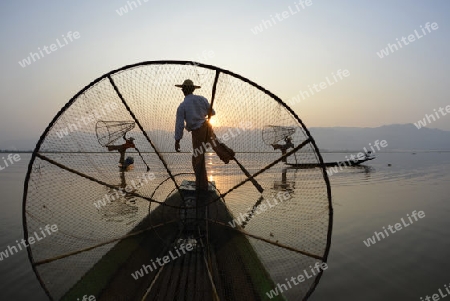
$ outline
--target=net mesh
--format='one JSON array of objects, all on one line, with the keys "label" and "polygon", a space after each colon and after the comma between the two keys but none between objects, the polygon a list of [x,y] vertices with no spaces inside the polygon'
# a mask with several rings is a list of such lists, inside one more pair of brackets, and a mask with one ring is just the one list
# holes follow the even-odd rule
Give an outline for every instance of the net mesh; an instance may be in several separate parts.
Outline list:
[{"label": "net mesh", "polygon": [[96,123],[96,133],[100,146],[107,146],[113,143],[117,140],[121,138],[125,135],[135,127],[135,122],[131,121],[107,121],[101,120]]},{"label": "net mesh", "polygon": [[264,142],[268,145],[272,145],[284,140],[290,137],[295,133],[296,129],[297,128],[291,127],[277,126],[269,125],[265,126],[262,132],[262,138]]},{"label": "net mesh", "polygon": [[[218,68],[184,62],[150,62],[120,69],[102,77],[76,95],[51,123],[36,147],[27,177],[24,199],[24,219],[25,239],[36,238],[28,249],[33,267],[48,296],[54,300],[74,300],[93,295],[98,300],[306,300],[317,285],[323,270],[313,269],[326,261],[330,245],[332,211],[329,183],[323,168],[289,169],[283,161],[282,153],[271,145],[288,137],[294,146],[285,153],[286,159],[301,163],[320,163],[321,157],[306,129],[289,108],[267,91],[239,76]],[[210,187],[207,195],[199,195],[195,190],[195,177],[192,167],[192,136],[185,130],[179,154],[174,149],[175,113],[184,96],[174,85],[182,83],[187,78],[202,87],[194,92],[214,101],[215,114],[210,121],[217,137],[236,153],[235,157],[242,167],[232,161],[226,165],[211,151],[205,152],[205,163]],[[135,158],[133,170],[125,171],[118,168],[120,152],[106,148],[125,134],[132,137],[143,158],[132,148],[126,149],[126,155]],[[293,277],[300,279],[303,274],[303,281],[287,282]]]}]

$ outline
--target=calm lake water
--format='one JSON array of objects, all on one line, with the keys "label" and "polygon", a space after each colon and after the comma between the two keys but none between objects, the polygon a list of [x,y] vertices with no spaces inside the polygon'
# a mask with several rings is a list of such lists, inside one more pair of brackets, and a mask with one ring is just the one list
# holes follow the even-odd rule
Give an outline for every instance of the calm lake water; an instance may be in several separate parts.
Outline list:
[{"label": "calm lake water", "polygon": [[[450,260],[446,259],[450,249],[450,223],[449,184],[450,152],[434,152],[430,153],[383,153],[364,167],[349,168],[330,176],[334,209],[334,219],[332,243],[328,264],[329,266],[310,300],[418,300],[422,297],[436,293],[450,283]],[[0,188],[2,192],[0,219],[0,251],[23,237],[22,222],[22,208],[23,186],[30,154],[21,154],[21,161],[0,172]],[[48,300],[31,268],[26,251],[22,251],[0,262],[0,300]],[[407,214],[411,215],[414,210],[425,212],[425,217],[369,247],[362,242],[373,235],[375,231],[381,232],[383,227],[401,222],[402,217],[407,221]],[[346,154],[332,153],[325,153],[325,161],[343,160]],[[289,276],[296,276],[299,272],[294,270]]]}]

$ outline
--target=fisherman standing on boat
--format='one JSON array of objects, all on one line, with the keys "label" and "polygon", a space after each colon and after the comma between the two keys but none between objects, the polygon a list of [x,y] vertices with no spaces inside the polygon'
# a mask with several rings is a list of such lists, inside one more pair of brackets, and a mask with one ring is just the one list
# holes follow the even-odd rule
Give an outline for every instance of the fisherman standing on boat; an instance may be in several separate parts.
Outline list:
[{"label": "fisherman standing on boat", "polygon": [[365,154],[365,158],[363,159],[371,159],[375,156],[372,154],[372,151],[367,151]]},{"label": "fisherman standing on boat", "polygon": [[119,166],[121,169],[125,170],[129,165],[133,164],[132,159],[131,157],[127,158],[127,160],[125,160],[125,154],[127,149],[130,148],[135,148],[134,140],[135,139],[131,137],[127,139],[124,135],[123,138],[125,141],[125,143],[121,145],[107,145],[108,151],[112,151],[116,150],[120,153]]},{"label": "fisherman standing on boat", "polygon": [[[183,132],[184,128],[192,133],[192,142],[193,150],[192,163],[196,178],[196,187],[199,192],[206,192],[208,189],[208,183],[205,162],[205,154],[207,146],[211,147],[226,165],[234,158],[234,151],[219,141],[213,131],[211,124],[207,122],[207,118],[210,108],[208,101],[205,97],[193,94],[194,90],[201,87],[194,85],[193,80],[187,79],[182,84],[174,86],[181,88],[185,97],[183,101],[179,106],[176,113],[175,136],[175,150],[180,153],[180,141],[183,136]],[[215,111],[212,109],[212,115],[215,115]]]},{"label": "fisherman standing on boat", "polygon": [[[282,153],[282,156],[285,156],[289,148],[294,148],[294,144],[292,143],[292,139],[290,136],[286,136],[284,139],[285,144],[271,144],[274,150],[280,149]],[[287,162],[287,158],[285,157],[283,157],[282,161],[286,163]]]}]

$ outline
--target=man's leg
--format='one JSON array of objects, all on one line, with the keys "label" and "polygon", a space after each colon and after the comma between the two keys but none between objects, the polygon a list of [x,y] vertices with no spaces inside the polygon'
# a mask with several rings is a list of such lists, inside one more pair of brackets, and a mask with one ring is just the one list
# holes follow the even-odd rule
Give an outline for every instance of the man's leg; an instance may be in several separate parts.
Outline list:
[{"label": "man's leg", "polygon": [[203,220],[206,216],[206,208],[205,206],[208,201],[207,198],[208,183],[207,176],[205,161],[205,155],[206,150],[204,144],[206,137],[207,132],[206,127],[202,126],[199,129],[192,131],[192,138],[193,150],[192,163],[196,178],[196,194],[197,200],[196,205],[198,206],[196,211],[196,215],[198,219]]},{"label": "man's leg", "polygon": [[120,156],[119,162],[123,167],[125,157],[125,153],[126,149],[123,145],[108,145],[107,147],[108,151],[112,151],[117,150],[119,152]]},{"label": "man's leg", "polygon": [[120,157],[119,162],[122,168],[124,167],[125,156],[126,148],[122,145],[120,146],[119,146],[118,150],[120,154]]},{"label": "man's leg", "polygon": [[[282,148],[281,150],[282,152],[282,156],[285,156],[287,152],[286,151],[287,149],[286,148]],[[284,157],[282,160],[282,162],[287,163],[287,157]]]},{"label": "man's leg", "polygon": [[204,140],[205,142],[207,132],[203,126],[198,129],[192,131],[192,140],[193,150],[192,163],[194,171],[196,178],[196,188],[199,190],[207,190],[208,186],[208,183],[205,162],[205,157]]}]

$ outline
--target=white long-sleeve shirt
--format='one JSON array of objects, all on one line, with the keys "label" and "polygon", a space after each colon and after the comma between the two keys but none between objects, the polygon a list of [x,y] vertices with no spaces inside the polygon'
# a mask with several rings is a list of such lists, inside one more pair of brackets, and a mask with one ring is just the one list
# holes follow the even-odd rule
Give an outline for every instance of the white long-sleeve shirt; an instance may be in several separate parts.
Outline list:
[{"label": "white long-sleeve shirt", "polygon": [[[198,95],[190,94],[185,97],[183,101],[179,106],[177,110],[176,116],[175,133],[175,140],[180,140],[183,136],[183,131],[185,127],[187,131],[191,131],[199,128],[206,120],[206,116],[208,115],[210,106],[207,99],[205,97]],[[216,115],[214,109],[212,111],[212,115]]]}]

